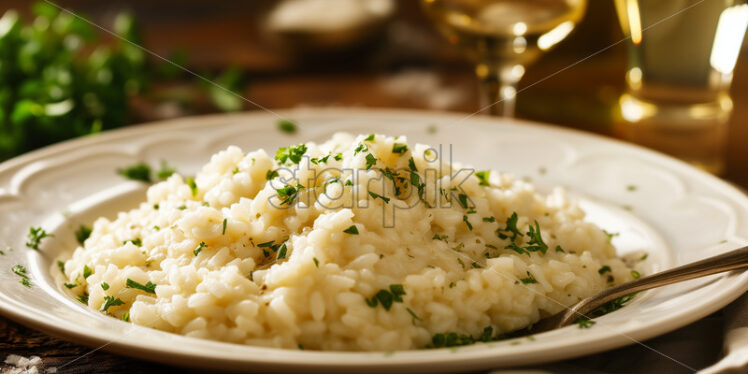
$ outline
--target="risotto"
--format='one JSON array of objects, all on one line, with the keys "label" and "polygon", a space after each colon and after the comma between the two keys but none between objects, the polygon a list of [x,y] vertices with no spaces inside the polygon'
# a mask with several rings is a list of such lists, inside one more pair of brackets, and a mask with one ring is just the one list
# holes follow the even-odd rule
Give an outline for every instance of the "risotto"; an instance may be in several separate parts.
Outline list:
[{"label": "risotto", "polygon": [[323,144],[307,143],[279,149],[273,157],[261,149],[246,154],[234,145],[214,155],[193,180],[176,174],[148,188],[147,200],[131,211],[120,212],[114,220],[99,217],[86,241],[64,263],[65,285],[73,295],[91,308],[135,324],[189,336],[244,344],[298,349],[366,351],[404,350],[488,340],[527,326],[605,288],[631,279],[631,271],[617,256],[609,234],[584,219],[584,213],[558,189],[544,197],[530,184],[498,172],[478,171],[445,160],[437,150],[421,144],[409,145],[404,137],[338,134]]}]

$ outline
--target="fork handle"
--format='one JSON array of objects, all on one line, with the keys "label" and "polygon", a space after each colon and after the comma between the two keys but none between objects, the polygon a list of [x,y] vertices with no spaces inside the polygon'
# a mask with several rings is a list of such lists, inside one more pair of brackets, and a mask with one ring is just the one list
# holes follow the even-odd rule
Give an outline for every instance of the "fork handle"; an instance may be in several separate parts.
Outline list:
[{"label": "fork handle", "polygon": [[572,323],[577,317],[586,315],[608,302],[624,296],[650,289],[683,281],[732,270],[738,270],[748,268],[748,245],[726,253],[701,260],[674,268],[637,279],[608,289],[582,300],[572,308],[565,311],[563,317],[559,323],[559,327]]}]

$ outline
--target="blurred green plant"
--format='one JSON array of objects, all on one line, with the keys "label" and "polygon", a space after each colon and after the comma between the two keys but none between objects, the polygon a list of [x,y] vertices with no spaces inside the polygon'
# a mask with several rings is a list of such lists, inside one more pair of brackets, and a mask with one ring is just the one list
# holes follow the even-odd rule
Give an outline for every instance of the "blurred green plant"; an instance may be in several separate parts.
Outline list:
[{"label": "blurred green plant", "polygon": [[240,96],[226,91],[240,92],[244,86],[243,73],[233,66],[213,77],[222,88],[204,82],[169,91],[166,96],[152,95],[150,99],[143,97],[144,90],[156,82],[186,78],[181,66],[186,66],[187,52],[178,48],[169,54],[169,63],[149,64],[144,51],[139,46],[142,42],[140,30],[133,15],[127,12],[120,13],[114,18],[113,30],[119,38],[104,41],[100,40],[100,33],[89,23],[48,3],[39,2],[32,6],[33,19],[26,24],[15,10],[7,10],[0,19],[0,161],[43,146],[75,137],[92,134],[130,124],[137,113],[133,113],[132,96],[139,95],[152,105],[167,101],[179,104],[179,107],[200,107],[201,98],[209,102],[214,109],[230,112],[241,110],[244,103]]},{"label": "blurred green plant", "polygon": [[[44,3],[37,3],[32,8],[35,19],[25,26],[16,10],[7,10],[0,20],[0,159],[4,159],[51,143],[124,125],[128,122],[128,97],[142,91],[146,84],[146,61],[143,51],[132,44],[118,40],[108,46],[97,43],[98,35],[88,23],[68,13],[62,13],[54,6]],[[128,13],[121,13],[115,18],[114,31],[120,36],[135,43],[141,40],[133,16]]]}]

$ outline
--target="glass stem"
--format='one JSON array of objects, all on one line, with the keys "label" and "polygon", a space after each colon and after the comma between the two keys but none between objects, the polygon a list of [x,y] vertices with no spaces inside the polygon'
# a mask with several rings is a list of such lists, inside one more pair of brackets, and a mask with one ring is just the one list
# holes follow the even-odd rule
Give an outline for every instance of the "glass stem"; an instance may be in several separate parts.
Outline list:
[{"label": "glass stem", "polygon": [[524,69],[522,65],[515,64],[499,65],[492,65],[481,63],[476,66],[476,74],[480,80],[481,98],[481,110],[485,113],[494,116],[513,117],[514,113],[516,98],[516,86],[524,73]]}]

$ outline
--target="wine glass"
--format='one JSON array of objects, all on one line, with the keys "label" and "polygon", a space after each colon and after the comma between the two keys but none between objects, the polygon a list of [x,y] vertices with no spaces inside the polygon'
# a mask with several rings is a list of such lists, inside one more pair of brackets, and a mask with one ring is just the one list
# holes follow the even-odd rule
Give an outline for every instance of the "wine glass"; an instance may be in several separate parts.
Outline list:
[{"label": "wine glass", "polygon": [[540,55],[568,36],[582,17],[586,7],[586,0],[420,0],[425,11],[451,43],[461,48],[476,64],[475,71],[481,82],[481,109],[489,109],[490,114],[509,117],[513,117],[517,84],[524,74],[526,66],[536,60]]}]

